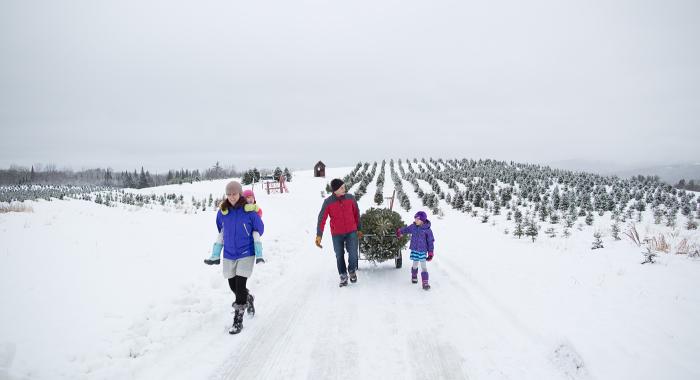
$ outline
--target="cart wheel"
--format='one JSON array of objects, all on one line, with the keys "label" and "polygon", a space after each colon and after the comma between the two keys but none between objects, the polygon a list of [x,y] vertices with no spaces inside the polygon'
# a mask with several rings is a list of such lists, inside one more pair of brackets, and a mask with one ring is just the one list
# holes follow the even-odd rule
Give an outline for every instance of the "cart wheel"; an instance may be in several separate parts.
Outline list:
[{"label": "cart wheel", "polygon": [[402,259],[400,256],[396,258],[395,261],[396,268],[401,268],[402,266]]}]

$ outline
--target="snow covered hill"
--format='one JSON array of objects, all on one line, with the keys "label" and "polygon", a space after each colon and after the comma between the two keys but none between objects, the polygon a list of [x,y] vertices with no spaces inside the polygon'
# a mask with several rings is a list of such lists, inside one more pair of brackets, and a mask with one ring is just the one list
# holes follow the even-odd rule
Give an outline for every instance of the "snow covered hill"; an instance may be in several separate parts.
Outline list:
[{"label": "snow covered hill", "polygon": [[[605,249],[590,250],[593,226],[585,226],[568,238],[517,239],[502,232],[507,225],[501,218],[487,224],[443,204],[444,217],[431,216],[436,239],[435,260],[429,263],[432,289],[427,292],[410,283],[407,252],[402,270],[389,262],[377,264],[360,261],[359,282],[339,289],[329,232],[323,239],[324,249],[314,247],[316,220],[327,179],[313,178],[310,172],[295,172],[287,194],[256,193],[266,227],[263,240],[266,263],[257,265],[248,287],[256,296],[257,315],[245,319],[242,334],[229,336],[232,295],[218,268],[202,264],[216,235],[213,210],[194,213],[176,209],[123,206],[110,207],[80,200],[32,202],[33,213],[0,213],[0,379],[235,379],[289,378],[610,379],[700,379],[700,362],[695,358],[700,350],[700,262],[682,255],[661,255],[653,265],[642,265],[640,248],[628,241],[603,237]],[[222,180],[133,191],[139,193],[175,193],[199,199],[222,194],[226,180]],[[407,223],[422,206],[408,181],[402,182],[412,206],[409,211],[395,207]],[[361,211],[372,207],[376,185],[373,181],[360,201]],[[347,175],[353,168],[326,168],[328,179]],[[383,194],[390,195],[394,185],[387,168]],[[639,227],[643,234],[654,227],[649,223]],[[610,224],[601,216],[595,223]]]}]

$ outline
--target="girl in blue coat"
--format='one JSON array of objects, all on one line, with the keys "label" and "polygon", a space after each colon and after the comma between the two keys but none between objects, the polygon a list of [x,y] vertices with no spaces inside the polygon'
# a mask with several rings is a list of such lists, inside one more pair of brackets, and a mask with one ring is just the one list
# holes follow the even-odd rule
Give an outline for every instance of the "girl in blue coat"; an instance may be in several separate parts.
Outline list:
[{"label": "girl in blue coat", "polygon": [[247,279],[252,275],[255,259],[255,251],[253,233],[257,232],[261,236],[264,231],[264,225],[259,215],[255,212],[246,212],[244,208],[246,201],[241,195],[242,187],[240,183],[233,181],[226,185],[226,198],[222,203],[216,217],[216,223],[218,231],[223,233],[223,255],[222,262],[223,275],[228,281],[229,286],[235,296],[234,309],[234,321],[229,333],[236,334],[241,331],[244,312],[247,308],[250,314],[254,314],[253,297],[246,287]]},{"label": "girl in blue coat", "polygon": [[411,277],[412,283],[418,283],[417,276],[418,266],[420,263],[421,269],[422,288],[426,290],[430,289],[429,280],[427,269],[426,261],[431,261],[433,257],[434,244],[434,236],[431,229],[431,224],[425,212],[419,210],[414,217],[414,223],[405,227],[397,229],[396,234],[398,238],[405,234],[411,234],[410,247],[411,252],[410,257],[413,262],[411,273]]}]

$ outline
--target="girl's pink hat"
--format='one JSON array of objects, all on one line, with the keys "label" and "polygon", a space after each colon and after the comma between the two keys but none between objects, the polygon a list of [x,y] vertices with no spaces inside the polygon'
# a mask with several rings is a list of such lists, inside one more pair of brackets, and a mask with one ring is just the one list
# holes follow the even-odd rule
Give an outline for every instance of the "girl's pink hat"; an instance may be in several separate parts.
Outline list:
[{"label": "girl's pink hat", "polygon": [[245,190],[242,192],[242,196],[248,198],[246,197],[253,196],[254,198],[254,192],[251,190]]}]

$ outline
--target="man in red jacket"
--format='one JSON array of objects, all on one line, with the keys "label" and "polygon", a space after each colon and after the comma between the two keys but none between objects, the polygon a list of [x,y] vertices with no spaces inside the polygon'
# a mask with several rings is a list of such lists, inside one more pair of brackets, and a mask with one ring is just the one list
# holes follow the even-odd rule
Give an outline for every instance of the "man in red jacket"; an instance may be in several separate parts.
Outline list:
[{"label": "man in red jacket", "polygon": [[[348,274],[351,282],[355,283],[357,279],[356,271],[358,266],[358,238],[363,237],[360,231],[360,215],[357,203],[352,194],[346,194],[346,189],[342,180],[334,178],[331,182],[331,188],[333,192],[324,202],[318,217],[316,244],[321,249],[321,241],[326,220],[329,216],[333,245],[337,260],[337,267],[340,277],[340,287],[348,285]],[[348,253],[348,266],[345,262],[345,249]]]}]

